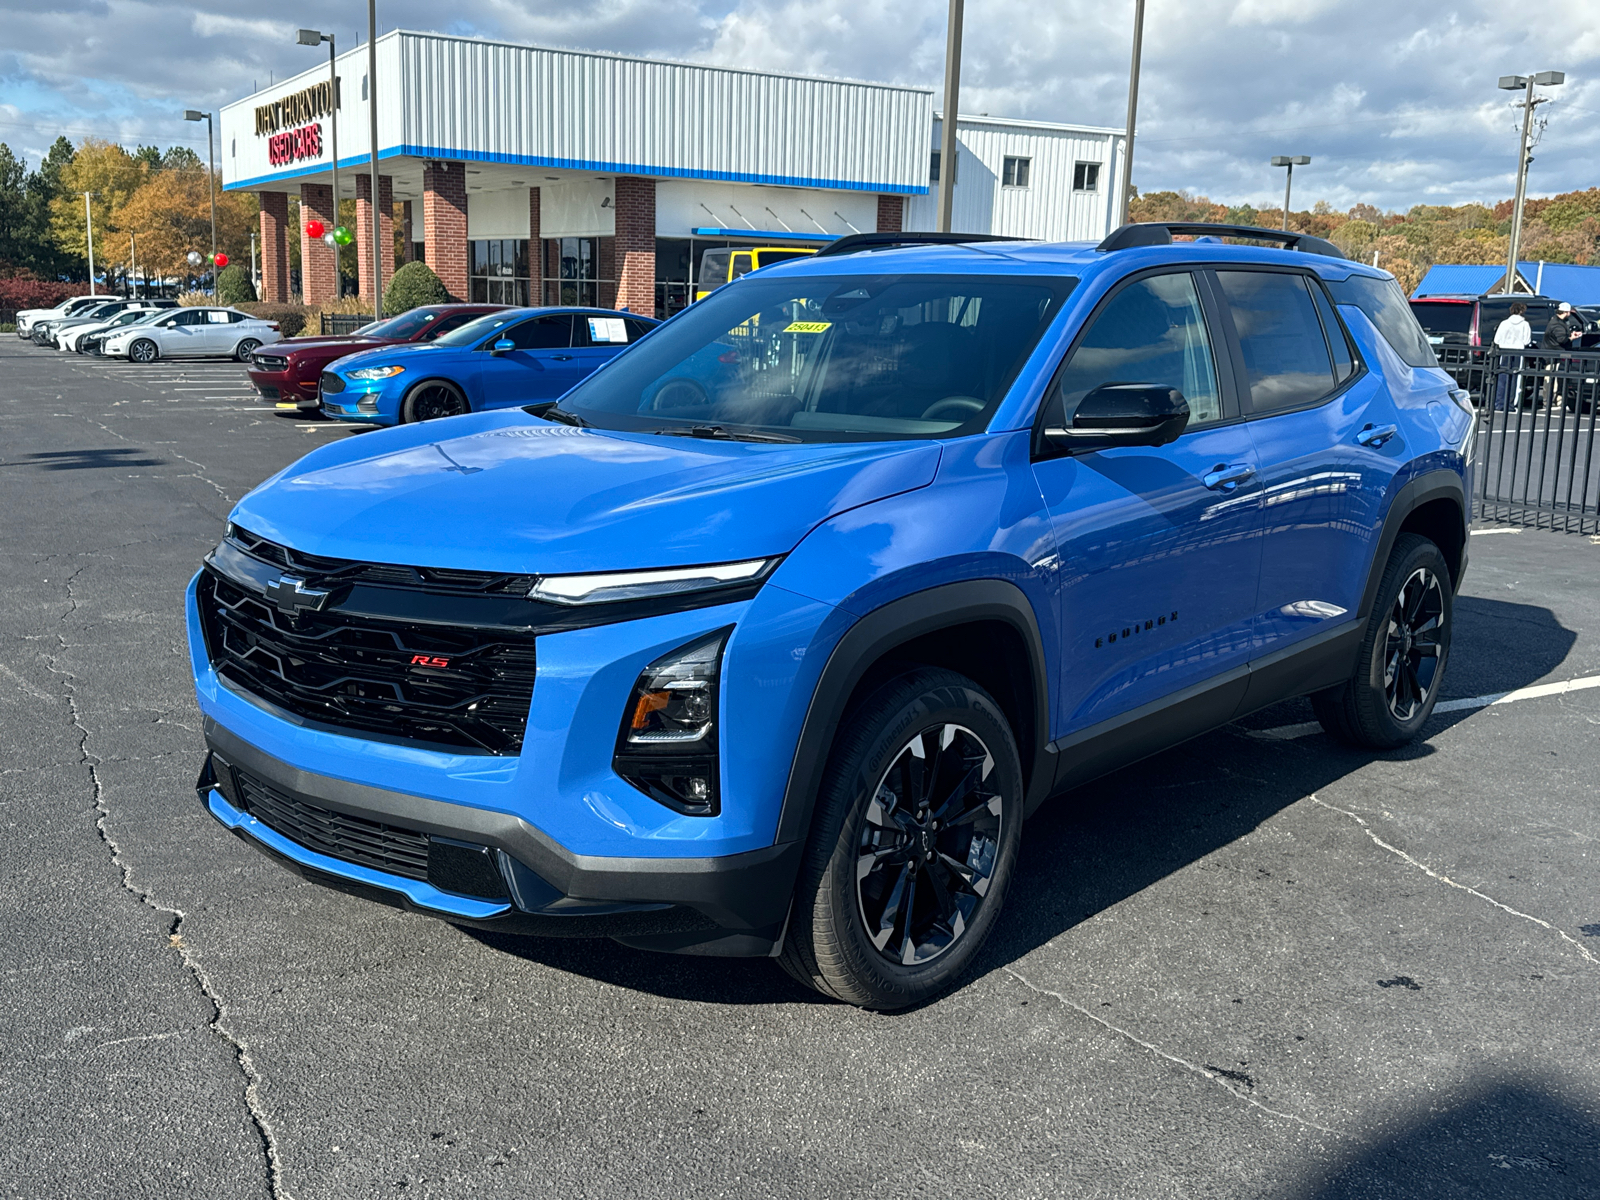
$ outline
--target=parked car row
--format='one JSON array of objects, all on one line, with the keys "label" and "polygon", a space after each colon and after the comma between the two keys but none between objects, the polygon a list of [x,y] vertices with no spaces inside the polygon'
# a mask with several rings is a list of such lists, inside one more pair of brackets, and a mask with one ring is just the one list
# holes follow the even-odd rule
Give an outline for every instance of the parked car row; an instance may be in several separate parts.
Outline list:
[{"label": "parked car row", "polygon": [[18,318],[18,336],[65,351],[125,358],[138,363],[150,363],[162,358],[219,356],[246,361],[259,346],[282,341],[281,325],[226,306],[177,306],[176,301],[77,297],[51,310],[25,310]]}]

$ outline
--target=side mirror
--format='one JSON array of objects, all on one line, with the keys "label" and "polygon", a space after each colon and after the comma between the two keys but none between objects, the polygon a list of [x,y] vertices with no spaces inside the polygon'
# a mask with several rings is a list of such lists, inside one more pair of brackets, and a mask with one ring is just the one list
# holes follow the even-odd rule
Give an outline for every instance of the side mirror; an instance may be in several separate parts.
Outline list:
[{"label": "side mirror", "polygon": [[493,343],[491,350],[491,355],[497,357],[514,350],[516,347],[514,342],[508,338],[502,338]]},{"label": "side mirror", "polygon": [[1098,450],[1121,446],[1161,446],[1173,442],[1185,431],[1191,411],[1181,392],[1166,385],[1143,383],[1107,383],[1099,386],[1087,393],[1077,407],[1070,428],[1052,427],[1044,431],[1044,439],[1054,448],[1070,451]]}]

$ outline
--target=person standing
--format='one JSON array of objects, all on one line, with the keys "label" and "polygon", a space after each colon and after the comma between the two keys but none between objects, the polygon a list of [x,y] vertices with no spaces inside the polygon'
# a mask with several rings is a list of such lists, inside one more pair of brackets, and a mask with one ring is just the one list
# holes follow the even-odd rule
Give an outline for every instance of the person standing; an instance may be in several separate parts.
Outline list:
[{"label": "person standing", "polygon": [[[1541,342],[1541,350],[1560,352],[1572,349],[1581,339],[1581,325],[1575,332],[1572,319],[1573,309],[1569,302],[1561,302],[1547,324]],[[1563,362],[1560,358],[1551,358],[1546,365],[1546,379],[1542,392],[1542,400],[1552,408],[1561,400],[1561,387],[1556,378]]]},{"label": "person standing", "polygon": [[[1533,339],[1531,326],[1525,317],[1526,305],[1515,301],[1511,306],[1509,317],[1501,322],[1494,335],[1494,345],[1499,349],[1507,351],[1520,351],[1528,348]],[[1517,393],[1520,398],[1520,360],[1511,354],[1502,354],[1498,361],[1499,370],[1494,405],[1495,411],[1506,411],[1508,397],[1514,372],[1517,378]]]}]

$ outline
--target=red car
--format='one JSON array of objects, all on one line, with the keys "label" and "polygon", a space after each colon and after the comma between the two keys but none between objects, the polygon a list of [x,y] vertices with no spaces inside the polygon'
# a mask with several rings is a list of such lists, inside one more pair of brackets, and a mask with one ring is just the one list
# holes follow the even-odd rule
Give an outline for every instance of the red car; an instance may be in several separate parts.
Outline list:
[{"label": "red car", "polygon": [[262,400],[272,403],[279,409],[318,410],[318,380],[323,368],[336,360],[362,351],[396,343],[428,342],[480,316],[506,306],[484,304],[450,304],[419,307],[361,329],[358,333],[346,336],[297,337],[262,347],[252,357],[248,373]]}]

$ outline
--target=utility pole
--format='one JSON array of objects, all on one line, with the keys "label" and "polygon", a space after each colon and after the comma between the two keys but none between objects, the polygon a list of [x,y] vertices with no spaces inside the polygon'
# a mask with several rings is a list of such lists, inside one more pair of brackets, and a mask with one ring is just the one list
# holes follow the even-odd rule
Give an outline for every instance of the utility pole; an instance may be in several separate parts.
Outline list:
[{"label": "utility pole", "polygon": [[1498,88],[1509,91],[1526,90],[1522,104],[1523,110],[1512,226],[1509,240],[1507,270],[1504,280],[1503,294],[1512,294],[1517,272],[1528,168],[1531,162],[1529,147],[1533,113],[1537,105],[1548,102],[1548,98],[1535,98],[1534,85],[1553,86],[1564,84],[1564,72],[1545,71],[1525,77],[1512,75],[1499,78]]},{"label": "utility pole", "polygon": [[83,193],[85,201],[86,239],[90,296],[96,295],[93,247],[92,221],[90,197],[93,193],[86,191]]},{"label": "utility pole", "polygon": [[136,245],[134,233],[130,231],[129,235],[130,241],[130,259],[128,281],[128,299],[137,299],[137,278]]},{"label": "utility pole", "polygon": [[1132,184],[1131,179],[1142,50],[1142,35],[1145,12],[1145,0],[1135,0],[1135,12],[1125,137],[1120,186],[1120,204],[1118,216],[1118,225],[1128,223],[1130,209]]},{"label": "utility pole", "polygon": [[940,167],[936,230],[946,234],[951,231],[954,186],[956,181],[957,139],[960,64],[963,20],[963,0],[950,0],[947,25],[947,54],[945,68],[944,102],[941,134]]},{"label": "utility pole", "polygon": [[[381,194],[379,168],[378,125],[376,86],[376,29],[375,0],[368,0],[369,33],[368,40],[369,53],[367,98],[369,111],[371,198],[371,236],[372,240],[374,321],[383,320],[383,256]],[[393,251],[392,245],[387,250],[392,259]]]},{"label": "utility pole", "polygon": [[1275,156],[1270,160],[1273,167],[1287,167],[1282,227],[1286,232],[1289,228],[1289,217],[1293,166],[1298,165],[1308,165],[1312,159],[1308,156]]},{"label": "utility pole", "polygon": [[217,269],[215,263],[217,248],[217,235],[215,197],[214,128],[212,113],[193,110],[187,110],[184,117],[188,121],[206,121],[208,130],[208,196],[210,203],[211,241],[211,267],[213,291],[215,297]]}]

